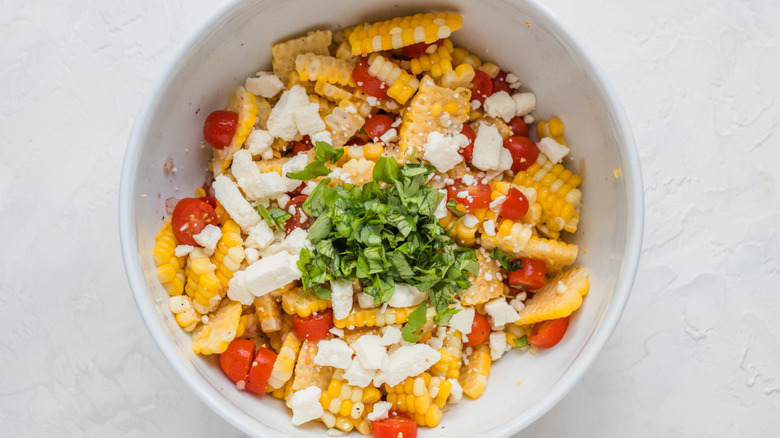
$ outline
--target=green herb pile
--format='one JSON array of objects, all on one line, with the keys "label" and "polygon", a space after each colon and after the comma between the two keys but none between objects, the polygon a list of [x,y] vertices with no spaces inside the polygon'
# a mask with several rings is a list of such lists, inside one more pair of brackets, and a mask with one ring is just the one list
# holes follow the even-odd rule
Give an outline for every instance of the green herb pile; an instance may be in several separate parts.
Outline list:
[{"label": "green herb pile", "polygon": [[[311,250],[304,248],[301,252],[298,266],[303,274],[302,279],[304,288],[311,289],[318,298],[330,299],[330,291],[326,286],[329,280],[340,279],[361,279],[363,291],[380,303],[385,303],[391,298],[396,282],[409,284],[428,292],[429,301],[436,311],[435,323],[444,325],[457,310],[451,307],[454,302],[453,296],[471,285],[469,274],[478,275],[479,268],[474,250],[457,246],[436,219],[433,213],[445,195],[425,184],[433,170],[432,166],[422,163],[410,163],[400,167],[394,158],[381,157],[373,170],[373,181],[361,186],[346,184],[330,188],[330,178],[322,179],[301,207],[308,216],[317,218],[309,230],[308,238],[315,247]],[[408,323],[408,331],[416,332],[424,322],[424,309],[420,309],[422,320]]]}]

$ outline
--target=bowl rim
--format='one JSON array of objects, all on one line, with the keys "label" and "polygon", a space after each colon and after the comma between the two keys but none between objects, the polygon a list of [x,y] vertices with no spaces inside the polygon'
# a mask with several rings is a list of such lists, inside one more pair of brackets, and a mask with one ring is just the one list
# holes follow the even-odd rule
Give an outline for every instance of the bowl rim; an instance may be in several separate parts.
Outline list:
[{"label": "bowl rim", "polygon": [[[598,93],[606,103],[607,112],[614,125],[622,168],[632,170],[624,173],[628,203],[626,214],[627,229],[623,258],[609,305],[600,322],[600,326],[578,358],[564,373],[543,399],[525,412],[491,431],[497,437],[508,437],[522,430],[547,412],[569,393],[590,367],[612,334],[629,298],[639,263],[644,227],[644,206],[643,185],[638,153],[629,122],[622,105],[606,74],[594,60],[591,52],[579,43],[572,33],[563,26],[557,16],[537,0],[508,0],[512,3],[525,3],[539,12],[562,43],[571,48],[578,57]],[[132,129],[124,156],[119,190],[118,207],[120,243],[126,274],[138,309],[157,346],[177,373],[200,400],[226,421],[243,432],[253,436],[264,436],[263,431],[254,427],[257,420],[230,403],[213,396],[209,383],[186,358],[182,356],[159,315],[146,287],[134,221],[135,214],[133,189],[137,180],[136,170],[140,166],[142,137],[148,130],[153,110],[161,101],[161,92],[168,87],[174,72],[191,51],[244,0],[229,0],[215,10],[211,15],[182,41],[145,98]]]}]

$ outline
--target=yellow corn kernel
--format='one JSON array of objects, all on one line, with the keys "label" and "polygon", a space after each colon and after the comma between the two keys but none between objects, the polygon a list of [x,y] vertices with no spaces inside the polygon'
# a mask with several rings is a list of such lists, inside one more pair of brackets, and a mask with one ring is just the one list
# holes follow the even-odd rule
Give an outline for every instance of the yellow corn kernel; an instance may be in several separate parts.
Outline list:
[{"label": "yellow corn kernel", "polygon": [[176,257],[174,252],[179,243],[175,237],[170,224],[170,220],[166,220],[161,227],[155,238],[155,244],[152,251],[154,261],[157,268],[157,277],[170,296],[180,295],[184,292],[185,278],[185,264],[182,258]]},{"label": "yellow corn kernel", "polygon": [[222,226],[222,233],[216,249],[211,259],[212,264],[216,266],[215,273],[219,281],[222,288],[227,288],[230,280],[233,276],[235,272],[239,270],[244,259],[243,244],[243,240],[241,236],[241,229],[235,221],[228,219]]},{"label": "yellow corn kernel", "polygon": [[324,81],[331,84],[345,86],[355,86],[351,74],[354,67],[353,63],[344,60],[329,56],[316,55],[312,53],[298,54],[295,61],[296,70],[300,76],[300,79],[306,81]]},{"label": "yellow corn kernel", "polygon": [[369,143],[363,146],[363,155],[367,160],[376,161],[381,157],[384,152],[384,146],[380,143]]},{"label": "yellow corn kernel", "polygon": [[494,79],[498,74],[500,70],[500,69],[496,64],[489,62],[485,62],[480,66],[480,70],[481,70],[485,73],[492,79]]},{"label": "yellow corn kernel", "polygon": [[296,315],[302,318],[306,318],[315,313],[321,312],[330,307],[330,301],[318,299],[312,294],[304,294],[302,288],[295,288],[282,294],[282,305],[284,310],[287,314]]},{"label": "yellow corn kernel", "polygon": [[459,381],[463,389],[464,394],[473,399],[479,398],[484,391],[491,366],[491,359],[488,345],[484,344],[473,347],[472,353],[468,357],[468,365],[464,365]]},{"label": "yellow corn kernel", "polygon": [[371,327],[375,326],[379,327],[392,324],[403,324],[408,320],[408,316],[416,307],[398,308],[388,308],[383,312],[381,308],[363,309],[354,306],[348,317],[344,319],[334,319],[334,324],[337,328],[354,327]]},{"label": "yellow corn kernel", "polygon": [[368,59],[369,69],[369,73],[381,80],[388,86],[387,95],[401,104],[405,104],[417,90],[420,84],[417,78],[404,71],[396,64],[379,54],[372,54]]},{"label": "yellow corn kernel", "polygon": [[441,79],[442,86],[453,89],[460,87],[468,87],[472,81],[475,75],[474,68],[468,64],[460,64],[451,71],[443,75]]},{"label": "yellow corn kernel", "polygon": [[190,332],[196,328],[201,321],[202,316],[194,310],[190,297],[183,295],[177,295],[169,298],[168,306],[170,311],[173,313],[177,322],[185,331]]},{"label": "yellow corn kernel", "polygon": [[433,78],[438,78],[453,71],[452,60],[450,52],[443,46],[439,46],[433,54],[424,54],[416,58],[410,59],[410,70],[413,74],[418,75],[429,71]]},{"label": "yellow corn kernel", "polygon": [[582,298],[589,290],[589,269],[578,266],[559,274],[548,281],[544,287],[535,292],[534,296],[525,303],[525,307],[519,312],[520,318],[515,324],[525,325],[547,320],[562,318],[570,315],[582,305]]},{"label": "yellow corn kernel", "polygon": [[301,347],[301,341],[296,337],[295,333],[291,332],[286,337],[279,351],[270,376],[268,381],[268,385],[276,389],[281,388],[283,384],[290,380],[292,376],[294,367],[298,353]]}]

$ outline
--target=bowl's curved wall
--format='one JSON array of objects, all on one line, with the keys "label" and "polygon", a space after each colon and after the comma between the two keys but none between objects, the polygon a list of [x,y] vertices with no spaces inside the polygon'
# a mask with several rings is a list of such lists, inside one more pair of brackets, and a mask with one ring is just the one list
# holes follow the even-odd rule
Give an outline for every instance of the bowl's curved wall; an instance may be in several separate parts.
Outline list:
[{"label": "bowl's curved wall", "polygon": [[[591,291],[571,325],[568,336],[554,349],[537,355],[510,354],[494,365],[485,394],[477,401],[465,401],[450,408],[438,429],[422,431],[422,436],[438,436],[445,430],[448,437],[507,436],[532,422],[563,397],[584,372],[608,338],[626,302],[638,263],[642,225],[642,192],[638,161],[629,126],[616,97],[602,74],[549,13],[535,2],[501,0],[485,1],[375,1],[331,0],[326,2],[297,0],[237,1],[222,11],[185,45],[148,98],[134,126],[125,159],[120,192],[120,233],[128,277],[142,316],[164,354],[193,390],[223,417],[247,433],[264,436],[322,436],[321,425],[293,429],[287,409],[269,396],[263,399],[235,390],[213,359],[192,355],[189,335],[180,330],[167,308],[167,295],[156,279],[151,252],[155,234],[165,213],[164,201],[168,196],[186,197],[202,184],[211,148],[202,148],[201,127],[209,111],[223,107],[235,86],[257,71],[270,69],[270,45],[308,30],[328,27],[334,29],[366,20],[378,20],[411,13],[441,10],[459,11],[464,17],[464,28],[452,35],[455,42],[517,74],[526,88],[537,94],[539,114],[545,118],[557,115],[564,121],[573,152],[567,164],[584,172],[584,203],[580,229],[573,240],[588,251],[582,254],[578,262],[591,268]],[[171,156],[178,170],[175,175],[165,176],[161,166]],[[613,169],[622,170],[622,177],[615,178]]]}]

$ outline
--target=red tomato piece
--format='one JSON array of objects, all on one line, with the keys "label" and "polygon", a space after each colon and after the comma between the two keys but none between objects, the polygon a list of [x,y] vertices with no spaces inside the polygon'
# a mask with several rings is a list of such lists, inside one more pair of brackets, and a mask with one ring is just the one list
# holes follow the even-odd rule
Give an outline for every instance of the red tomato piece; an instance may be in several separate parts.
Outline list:
[{"label": "red tomato piece", "polygon": [[472,330],[467,336],[468,341],[463,344],[465,346],[476,346],[486,341],[489,337],[491,329],[487,318],[483,315],[479,313],[476,313],[472,324]]},{"label": "red tomato piece", "polygon": [[529,208],[529,203],[527,199],[521,191],[513,187],[511,187],[508,193],[500,211],[500,216],[510,219],[516,220],[522,218],[527,212]]},{"label": "red tomato piece", "polygon": [[202,197],[196,199],[198,199],[204,202],[205,202],[213,208],[216,209],[217,204],[217,200],[213,197],[209,196],[204,196]]},{"label": "red tomato piece", "polygon": [[293,314],[292,321],[293,330],[297,337],[302,340],[308,340],[314,342],[318,341],[326,337],[333,326],[332,310],[328,309],[323,312],[303,318]]},{"label": "red tomato piece", "polygon": [[361,146],[367,143],[365,139],[358,135],[355,135],[349,139],[345,145],[346,146]]},{"label": "red tomato piece", "polygon": [[352,78],[358,88],[368,94],[377,98],[384,99],[388,99],[387,92],[388,86],[381,80],[370,74],[367,58],[362,58],[360,62],[356,64],[352,72]]},{"label": "red tomato piece", "polygon": [[408,414],[394,411],[390,411],[386,419],[372,421],[373,438],[417,438],[417,423]]},{"label": "red tomato piece", "polygon": [[285,211],[289,212],[290,206],[295,206],[295,211],[292,215],[285,223],[285,229],[288,234],[296,228],[301,228],[305,230],[309,228],[313,222],[313,218],[307,218],[306,220],[302,220],[302,218],[305,214],[301,207],[308,197],[308,195],[299,195],[290,199],[285,206]]},{"label": "red tomato piece", "polygon": [[513,172],[517,172],[525,170],[535,163],[538,157],[539,150],[535,143],[527,137],[515,136],[511,136],[505,140],[503,146],[510,151],[513,159],[513,163],[511,169]]},{"label": "red tomato piece", "polygon": [[172,213],[171,224],[174,235],[179,242],[183,244],[195,246],[200,246],[192,236],[198,234],[209,224],[218,225],[218,218],[214,209],[206,202],[197,198],[184,198],[177,203]]},{"label": "red tomato piece", "polygon": [[289,197],[294,198],[298,196],[302,193],[302,190],[307,186],[306,182],[302,182],[301,184],[292,191],[286,193]]},{"label": "red tomato piece", "polygon": [[245,388],[250,391],[261,395],[266,393],[266,385],[273,369],[274,364],[278,355],[271,350],[265,347],[259,347],[256,355],[251,363],[251,367],[249,368]]},{"label": "red tomato piece", "polygon": [[560,342],[567,330],[570,317],[567,317],[539,322],[532,327],[528,342],[533,345],[543,348],[550,348]]},{"label": "red tomato piece", "polygon": [[367,135],[376,142],[386,132],[391,129],[394,122],[393,118],[385,114],[374,114],[365,121],[363,128]]},{"label": "red tomato piece", "polygon": [[427,53],[427,49],[432,46],[440,46],[443,44],[443,40],[438,40],[432,43],[428,43],[422,42],[403,47],[403,56],[407,58],[414,58],[419,57]]},{"label": "red tomato piece", "polygon": [[474,142],[476,138],[476,135],[473,129],[469,125],[464,123],[461,133],[469,139],[469,144],[463,148],[458,151],[464,158],[466,164],[471,164],[472,159],[473,155]]},{"label": "red tomato piece", "polygon": [[298,154],[298,153],[312,149],[314,146],[311,141],[309,136],[307,135],[300,140],[293,143],[292,151],[294,156]]},{"label": "red tomato piece", "polygon": [[453,184],[447,187],[448,199],[454,199],[465,207],[466,211],[471,211],[482,208],[486,208],[490,205],[491,197],[491,191],[490,186],[479,181],[474,186],[466,186],[462,184],[461,179],[456,179]]},{"label": "red tomato piece", "polygon": [[255,352],[255,342],[245,339],[234,339],[228,346],[226,350],[219,356],[219,360],[221,368],[234,384],[235,383],[242,380],[246,380],[250,369]]},{"label": "red tomato piece", "polygon": [[236,112],[221,110],[217,110],[208,115],[205,121],[203,131],[204,138],[208,144],[217,149],[222,149],[230,144],[237,128],[238,116]]},{"label": "red tomato piece", "polygon": [[508,126],[512,129],[512,135],[517,136],[529,138],[529,130],[522,117],[516,116],[509,120]]},{"label": "red tomato piece", "polygon": [[471,101],[477,100],[481,103],[484,103],[485,99],[491,95],[493,91],[492,80],[484,71],[476,69],[471,85],[471,89],[472,93],[471,97]]},{"label": "red tomato piece", "polygon": [[517,90],[511,87],[507,79],[508,71],[500,70],[496,77],[492,79],[492,92],[495,93],[502,91],[504,91],[511,95],[516,94]]},{"label": "red tomato piece", "polygon": [[540,288],[545,285],[546,267],[544,261],[537,259],[524,257],[521,258],[522,268],[508,273],[508,282],[510,286],[520,286],[527,290],[533,291]]}]

